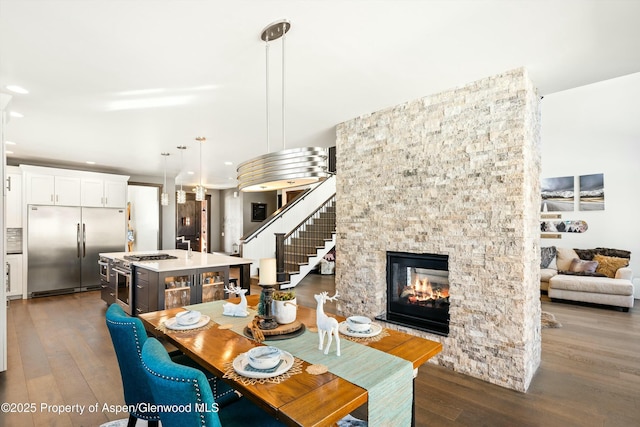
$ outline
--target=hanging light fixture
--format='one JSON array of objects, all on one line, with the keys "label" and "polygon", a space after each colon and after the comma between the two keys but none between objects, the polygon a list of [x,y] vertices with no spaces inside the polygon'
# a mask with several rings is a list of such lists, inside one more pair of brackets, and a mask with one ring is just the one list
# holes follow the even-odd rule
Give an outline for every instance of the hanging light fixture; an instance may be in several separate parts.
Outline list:
[{"label": "hanging light fixture", "polygon": [[167,192],[166,191],[166,176],[167,162],[167,158],[170,154],[171,153],[164,152],[160,154],[165,157],[164,158],[164,176],[163,189],[161,195],[160,201],[162,206],[168,206],[169,202],[169,196]]},{"label": "hanging light fixture", "polygon": [[200,183],[194,188],[195,194],[195,201],[203,201],[205,198],[206,188],[202,184],[202,147],[207,138],[204,137],[196,137],[196,141],[200,142]]},{"label": "hanging light fixture", "polygon": [[[180,179],[180,189],[176,191],[176,202],[179,204],[185,204],[186,202],[186,191],[183,190],[182,183],[182,179]],[[187,147],[183,145],[181,145],[176,148],[180,150],[181,157],[180,164],[180,173],[182,173],[183,167],[183,155],[184,151]]]},{"label": "hanging light fixture", "polygon": [[[237,174],[238,186],[240,190],[246,192],[269,191],[298,186],[307,185],[326,179],[330,174],[327,167],[327,150],[320,147],[310,147],[286,149],[285,140],[285,37],[291,26],[289,20],[281,20],[268,25],[262,32],[260,38],[265,41],[266,59],[266,90],[267,154],[254,158],[238,165]],[[270,153],[269,98],[269,42],[282,38],[282,151]]]}]

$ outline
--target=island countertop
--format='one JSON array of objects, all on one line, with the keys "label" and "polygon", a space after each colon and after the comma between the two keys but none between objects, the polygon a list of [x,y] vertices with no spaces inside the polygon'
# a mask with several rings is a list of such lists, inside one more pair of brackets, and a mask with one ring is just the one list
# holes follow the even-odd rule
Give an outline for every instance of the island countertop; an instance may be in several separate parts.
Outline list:
[{"label": "island countertop", "polygon": [[163,272],[203,268],[251,264],[254,260],[217,253],[210,253],[192,252],[190,257],[188,257],[188,251],[177,249],[169,249],[167,250],[128,252],[122,252],[100,253],[99,256],[111,259],[120,259],[124,260],[126,255],[138,255],[167,254],[178,257],[174,259],[146,261],[129,261],[132,265],[150,270],[156,272]]}]

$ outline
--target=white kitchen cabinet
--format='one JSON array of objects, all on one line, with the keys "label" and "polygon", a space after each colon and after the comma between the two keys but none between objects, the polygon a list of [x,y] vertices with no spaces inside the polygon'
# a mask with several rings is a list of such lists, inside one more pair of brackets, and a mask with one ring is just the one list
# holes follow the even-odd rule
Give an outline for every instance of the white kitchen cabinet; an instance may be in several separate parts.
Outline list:
[{"label": "white kitchen cabinet", "polygon": [[86,178],[81,179],[81,205],[88,207],[103,207],[104,203],[104,182],[102,179]]},{"label": "white kitchen cabinet", "polygon": [[126,201],[127,181],[104,180],[97,178],[83,178],[81,182],[81,205],[88,207],[105,207],[122,208],[126,207]]},{"label": "white kitchen cabinet", "polygon": [[28,183],[27,188],[27,204],[55,205],[72,206],[79,206],[81,199],[80,195],[81,181],[79,177],[38,174],[27,174]]},{"label": "white kitchen cabinet", "polygon": [[22,272],[23,254],[10,254],[5,257],[6,263],[6,297],[22,297],[23,289],[23,274]]},{"label": "white kitchen cabinet", "polygon": [[115,181],[105,180],[104,185],[105,207],[122,208],[126,207],[127,203],[127,195],[128,181]]},{"label": "white kitchen cabinet", "polygon": [[[6,218],[5,226],[8,228],[22,228],[22,174],[19,169],[20,168],[7,167],[7,175],[6,186],[7,190],[6,195]],[[12,170],[17,168],[17,171]]]}]

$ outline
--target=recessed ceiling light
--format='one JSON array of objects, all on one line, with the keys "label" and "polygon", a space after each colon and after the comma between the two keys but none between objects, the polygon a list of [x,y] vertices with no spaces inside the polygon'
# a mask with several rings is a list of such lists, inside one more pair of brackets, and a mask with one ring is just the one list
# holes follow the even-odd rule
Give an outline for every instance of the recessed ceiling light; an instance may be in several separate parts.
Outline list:
[{"label": "recessed ceiling light", "polygon": [[23,118],[24,116],[23,114],[13,111],[11,111],[10,114],[11,117],[16,118]]},{"label": "recessed ceiling light", "polygon": [[97,162],[94,161],[86,161],[87,164],[93,165]]},{"label": "recessed ceiling light", "polygon": [[194,175],[194,172],[192,171],[188,171],[187,174],[190,175]]},{"label": "recessed ceiling light", "polygon": [[233,164],[233,162],[229,161],[225,161],[224,164],[228,166],[234,165]]},{"label": "recessed ceiling light", "polygon": [[5,144],[10,145],[16,145],[16,143],[12,141],[5,141]]},{"label": "recessed ceiling light", "polygon": [[232,180],[235,178],[232,177],[228,177],[228,180]]},{"label": "recessed ceiling light", "polygon": [[7,150],[4,152],[7,154],[13,154],[13,151]]},{"label": "recessed ceiling light", "polygon": [[27,94],[30,92],[29,91],[22,87],[17,85],[8,85],[7,84],[6,89],[14,93],[21,94]]}]

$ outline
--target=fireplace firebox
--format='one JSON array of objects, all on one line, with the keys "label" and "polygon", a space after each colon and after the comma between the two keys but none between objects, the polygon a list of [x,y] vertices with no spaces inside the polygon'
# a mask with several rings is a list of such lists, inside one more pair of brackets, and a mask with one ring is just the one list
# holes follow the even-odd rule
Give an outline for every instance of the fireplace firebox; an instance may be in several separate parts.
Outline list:
[{"label": "fireplace firebox", "polygon": [[447,336],[449,331],[449,297],[448,256],[437,254],[422,254],[395,252],[387,252],[387,308],[386,317],[380,319],[392,323],[402,325],[437,334]]}]

